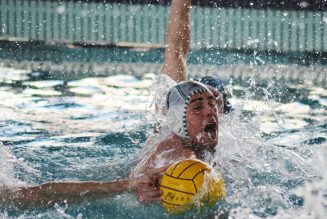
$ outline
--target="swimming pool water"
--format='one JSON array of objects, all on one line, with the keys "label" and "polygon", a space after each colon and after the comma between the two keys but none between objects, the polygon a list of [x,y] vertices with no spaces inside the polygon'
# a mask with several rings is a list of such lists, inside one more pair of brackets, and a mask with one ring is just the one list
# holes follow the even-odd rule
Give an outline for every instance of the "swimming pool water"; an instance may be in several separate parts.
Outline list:
[{"label": "swimming pool water", "polygon": [[[155,119],[151,95],[151,86],[155,75],[149,74],[142,78],[137,78],[123,74],[114,76],[80,75],[70,80],[68,76],[63,80],[44,77],[45,72],[35,72],[10,68],[0,68],[0,142],[2,142],[0,160],[1,169],[0,180],[1,185],[34,185],[51,181],[83,181],[88,180],[105,181],[125,178],[139,160],[143,144],[152,130]],[[176,216],[182,218],[205,218],[209,215],[220,215],[229,211],[229,215],[236,218],[263,217],[291,218],[300,217],[322,217],[327,215],[326,200],[326,181],[324,168],[326,164],[327,114],[327,93],[326,84],[303,80],[288,80],[275,78],[263,79],[257,77],[225,78],[225,82],[230,92],[235,111],[231,114],[221,117],[220,140],[215,156],[206,158],[208,162],[216,162],[225,180],[228,195],[225,201],[217,203],[213,209]],[[125,193],[101,200],[73,205],[66,205],[43,209],[29,209],[25,211],[0,207],[0,217],[47,218],[171,218],[158,203],[141,205],[132,194]]]}]

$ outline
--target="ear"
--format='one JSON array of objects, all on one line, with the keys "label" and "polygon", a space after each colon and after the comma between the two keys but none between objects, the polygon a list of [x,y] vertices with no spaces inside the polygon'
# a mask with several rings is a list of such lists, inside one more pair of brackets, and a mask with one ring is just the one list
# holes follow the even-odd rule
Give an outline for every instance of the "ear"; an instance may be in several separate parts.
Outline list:
[{"label": "ear", "polygon": [[182,122],[182,117],[178,115],[179,114],[175,111],[177,110],[169,109],[166,116],[166,120],[169,127],[172,132],[180,136],[181,136],[182,132],[183,125]]}]

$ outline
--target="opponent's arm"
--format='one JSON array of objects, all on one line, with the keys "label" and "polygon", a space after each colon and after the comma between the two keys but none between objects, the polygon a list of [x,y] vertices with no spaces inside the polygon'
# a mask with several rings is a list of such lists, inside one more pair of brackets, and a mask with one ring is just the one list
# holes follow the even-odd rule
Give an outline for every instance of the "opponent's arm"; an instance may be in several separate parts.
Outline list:
[{"label": "opponent's arm", "polygon": [[20,208],[41,207],[46,207],[51,206],[56,203],[60,204],[63,203],[78,203],[87,200],[91,200],[104,198],[114,194],[129,191],[134,191],[138,185],[144,184],[153,185],[158,183],[162,173],[167,168],[165,167],[149,171],[142,175],[131,179],[112,182],[78,182],[74,183],[68,182],[47,183],[43,185],[34,187],[20,188],[14,191],[12,190],[8,190],[0,191],[0,205],[4,204],[7,206]]},{"label": "opponent's arm", "polygon": [[186,57],[189,49],[190,39],[190,17],[189,13],[191,4],[191,0],[173,0],[171,6],[166,36],[167,37],[166,41],[167,45],[166,44],[164,63],[161,73],[166,74],[170,77],[177,82],[184,80],[186,80]]}]

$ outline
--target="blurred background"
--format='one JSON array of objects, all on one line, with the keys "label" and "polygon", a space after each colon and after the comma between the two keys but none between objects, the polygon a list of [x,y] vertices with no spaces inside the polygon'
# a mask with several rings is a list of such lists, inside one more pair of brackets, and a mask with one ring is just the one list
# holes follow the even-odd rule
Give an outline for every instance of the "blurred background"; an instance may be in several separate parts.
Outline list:
[{"label": "blurred background", "polygon": [[[101,64],[97,72],[102,72],[109,68],[108,63],[116,61],[161,63],[163,50],[165,43],[165,33],[170,1],[157,0],[103,1],[94,0],[90,1],[16,0],[0,0],[0,57],[2,65],[47,71],[61,71],[58,67],[49,63],[67,63],[65,69],[69,71],[85,71],[95,68],[89,62],[95,62]],[[316,63],[325,65],[327,48],[327,0],[297,1],[252,1],[248,0],[224,1],[204,1],[193,1],[193,6],[191,12],[192,18],[191,49],[196,55],[190,54],[189,63],[194,64],[202,63],[214,65],[242,63],[294,63],[307,66]],[[205,51],[205,57],[199,53],[204,50],[216,51],[209,57]],[[77,62],[73,67],[69,64],[73,62]],[[144,51],[134,50],[141,47]],[[126,48],[135,48],[127,51]],[[118,55],[126,53],[130,55]],[[82,67],[77,63],[83,63]]]}]

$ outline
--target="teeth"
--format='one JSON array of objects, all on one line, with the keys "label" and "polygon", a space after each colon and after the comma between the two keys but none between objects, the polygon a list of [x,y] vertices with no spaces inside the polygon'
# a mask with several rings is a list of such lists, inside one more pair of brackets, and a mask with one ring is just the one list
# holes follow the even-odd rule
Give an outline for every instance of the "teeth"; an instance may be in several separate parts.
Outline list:
[{"label": "teeth", "polygon": [[206,132],[210,132],[215,130],[216,128],[216,124],[215,123],[211,123],[207,125],[204,130]]}]

